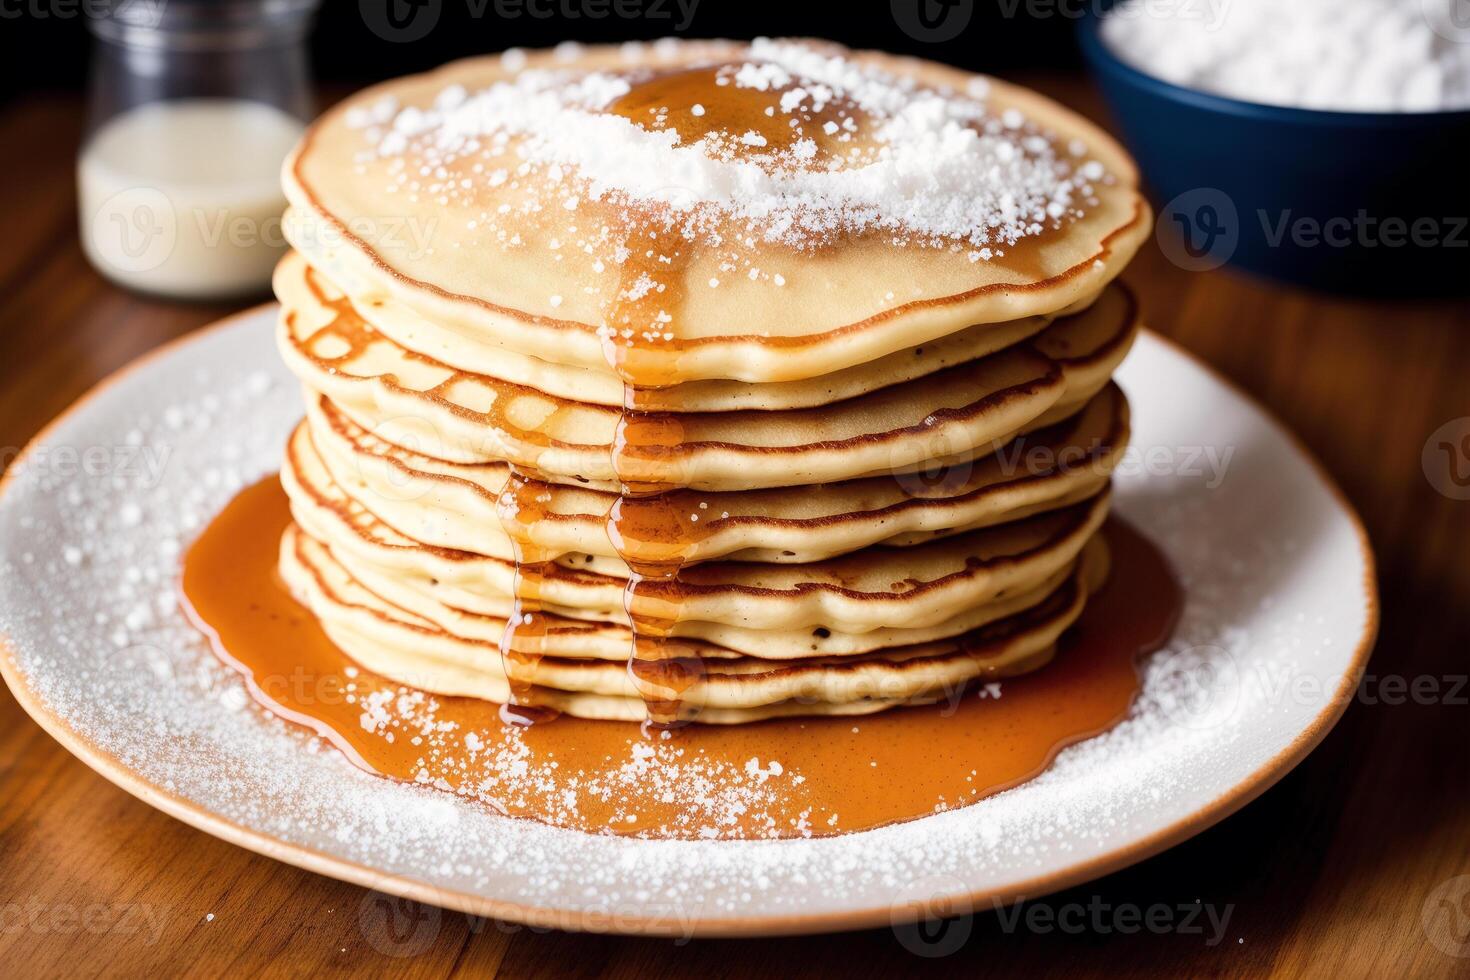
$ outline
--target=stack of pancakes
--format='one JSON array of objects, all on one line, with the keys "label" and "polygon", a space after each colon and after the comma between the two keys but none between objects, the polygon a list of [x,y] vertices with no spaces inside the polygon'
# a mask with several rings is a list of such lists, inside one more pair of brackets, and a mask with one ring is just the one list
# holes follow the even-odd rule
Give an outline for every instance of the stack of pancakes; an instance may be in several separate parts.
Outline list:
[{"label": "stack of pancakes", "polygon": [[285,166],[291,252],[276,271],[281,352],[306,389],[306,419],[290,440],[282,475],[295,518],[281,545],[282,577],[340,647],[366,668],[422,690],[499,701],[517,722],[563,713],[605,719],[734,723],[787,714],[853,714],[953,697],[971,684],[1038,668],[1105,577],[1109,472],[1127,445],[1128,404],[1110,378],[1139,328],[1133,297],[1114,280],[1150,228],[1131,162],[1103,133],[1028,91],[934,65],[807,42],[757,41],[581,48],[471,60],[365,92],[319,120]]}]

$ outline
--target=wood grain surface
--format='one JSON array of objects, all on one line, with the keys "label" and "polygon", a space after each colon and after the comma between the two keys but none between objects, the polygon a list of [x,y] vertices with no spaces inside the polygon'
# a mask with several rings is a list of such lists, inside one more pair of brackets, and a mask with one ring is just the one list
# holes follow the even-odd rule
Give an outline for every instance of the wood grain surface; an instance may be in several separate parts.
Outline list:
[{"label": "wood grain surface", "polygon": [[[1266,404],[1316,452],[1364,518],[1380,561],[1384,624],[1363,693],[1322,746],[1276,787],[1213,830],[1127,871],[1021,906],[1021,916],[979,908],[929,945],[910,929],[800,939],[675,942],[542,932],[399,902],[257,856],[178,823],[115,788],[62,750],[0,691],[0,965],[11,976],[175,973],[313,974],[392,970],[403,976],[838,976],[854,978],[931,970],[966,974],[1470,976],[1470,662],[1470,503],[1442,494],[1452,462],[1470,472],[1470,456],[1431,455],[1439,469],[1420,461],[1427,439],[1445,423],[1470,416],[1470,302],[1364,302],[1311,294],[1226,272],[1188,273],[1173,267],[1152,242],[1125,277],[1140,293],[1151,326],[1197,353]],[[92,384],[140,353],[231,311],[233,307],[167,304],[132,296],[106,283],[86,263],[77,244],[73,166],[81,124],[78,104],[61,99],[14,102],[0,112],[0,228],[0,464]],[[1022,79],[1089,110],[1095,98],[1079,78]],[[1395,679],[1439,688],[1434,696],[1399,700]],[[1218,932],[1203,913],[1186,929],[1183,910],[1197,902],[1227,926]],[[1155,905],[1162,929],[1134,925]]]}]

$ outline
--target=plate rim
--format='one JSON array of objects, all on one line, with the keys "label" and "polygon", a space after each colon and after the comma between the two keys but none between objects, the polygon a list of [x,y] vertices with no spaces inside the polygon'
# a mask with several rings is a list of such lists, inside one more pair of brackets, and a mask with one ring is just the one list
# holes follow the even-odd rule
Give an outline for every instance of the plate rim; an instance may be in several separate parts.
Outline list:
[{"label": "plate rim", "polygon": [[[265,857],[375,891],[478,916],[561,930],[674,938],[732,938],[840,932],[904,924],[919,919],[926,909],[917,903],[811,914],[702,916],[680,922],[620,915],[611,923],[597,913],[514,902],[434,885],[279,839],[226,818],[138,776],[111,753],[79,735],[66,720],[47,708],[20,673],[16,651],[9,638],[0,632],[0,673],[15,700],[31,719],[73,756],[128,794],[195,829]],[[1066,868],[1003,886],[931,898],[926,905],[977,910],[986,905],[997,908],[1060,891],[1139,863],[1219,823],[1270,789],[1319,745],[1344,714],[1363,675],[1382,623],[1376,556],[1361,517],[1332,476],[1302,439],[1251,393],[1179,343],[1144,326],[1142,333],[1191,363],[1261,415],[1308,465],[1347,519],[1356,535],[1364,566],[1365,625],[1341,684],[1319,714],[1286,746],[1243,781],[1189,815],[1126,846]],[[278,307],[270,300],[212,322],[150,349],[100,380],[44,426],[27,443],[0,477],[0,501],[10,488],[21,465],[58,428],[109,389],[171,353]]]}]

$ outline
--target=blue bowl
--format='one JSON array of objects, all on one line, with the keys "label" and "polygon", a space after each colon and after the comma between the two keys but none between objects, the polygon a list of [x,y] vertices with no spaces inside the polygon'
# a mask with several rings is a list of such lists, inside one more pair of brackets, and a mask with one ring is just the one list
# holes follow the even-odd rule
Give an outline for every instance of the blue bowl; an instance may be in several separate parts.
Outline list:
[{"label": "blue bowl", "polygon": [[1079,42],[1125,141],[1136,158],[1159,213],[1161,249],[1178,265],[1202,270],[1229,263],[1265,276],[1328,291],[1399,296],[1470,294],[1470,111],[1427,113],[1361,113],[1297,109],[1250,103],[1185,88],[1142,73],[1121,61],[1099,37],[1103,14],[1091,13],[1079,25]]}]

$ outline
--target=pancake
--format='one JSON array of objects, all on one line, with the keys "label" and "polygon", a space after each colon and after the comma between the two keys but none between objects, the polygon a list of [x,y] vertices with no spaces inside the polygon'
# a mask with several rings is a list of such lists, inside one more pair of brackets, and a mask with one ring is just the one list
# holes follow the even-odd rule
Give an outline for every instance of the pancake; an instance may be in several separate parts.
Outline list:
[{"label": "pancake", "polygon": [[[851,656],[956,637],[1039,605],[1075,572],[1075,560],[1031,588],[967,607],[957,615],[925,627],[885,627],[861,633],[844,632],[827,627],[786,629],[760,629],[682,618],[667,633],[676,641],[697,641],[711,648],[702,657],[742,655],[769,661],[794,661],[817,657]],[[347,549],[332,555],[349,575],[380,598],[425,619],[453,635],[499,645],[504,641],[507,621],[516,614],[513,595],[476,594],[464,601],[483,611],[473,612],[450,604],[464,595],[451,588],[441,588],[432,580],[394,575],[394,569],[363,561],[360,553]],[[623,583],[605,578],[589,581],[581,579],[577,597],[593,601],[600,596],[611,600],[600,608],[564,606],[543,599],[540,612],[551,622],[590,624],[598,628],[578,651],[585,657],[626,663],[632,648],[631,617],[621,601]],[[562,582],[568,577],[557,572],[552,576]]]},{"label": "pancake", "polygon": [[[984,447],[1000,445],[1027,427],[1048,424],[1074,411],[1102,386],[1126,353],[1137,328],[1137,309],[1130,296],[1115,287],[1084,313],[1058,320],[1031,340],[921,378],[821,407],[768,412],[658,413],[647,418],[657,444],[635,452],[618,435],[628,421],[621,410],[557,397],[492,377],[459,371],[399,346],[353,315],[340,313],[348,304],[325,293],[315,306],[284,306],[278,338],[283,358],[308,387],[323,394],[362,426],[399,445],[424,446],[424,454],[457,463],[507,462],[553,480],[607,487],[620,483],[719,490],[814,484],[913,469],[939,457],[972,456]],[[1043,348],[1062,354],[1058,359],[1044,355]]]},{"label": "pancake", "polygon": [[492,378],[452,370],[339,319],[315,327],[293,310],[284,311],[279,343],[288,365],[312,389],[321,392],[361,424],[400,444],[428,444],[432,455],[461,464],[503,460],[553,479],[611,485],[618,483],[676,486],[715,490],[820,483],[913,466],[932,456],[931,445],[940,444],[957,454],[1008,436],[1045,412],[1065,394],[1065,380],[1048,359],[1020,347],[938,373],[911,386],[894,386],[832,406],[785,411],[661,415],[651,423],[671,431],[656,438],[669,444],[655,453],[611,455],[623,420],[622,411],[559,398]]},{"label": "pancake", "polygon": [[[717,654],[702,645],[689,646],[694,665],[680,694],[682,718],[709,723],[736,723],[788,713],[823,714],[858,713],[952,696],[970,681],[1010,676],[1038,667],[1051,657],[1057,638],[1080,613],[1088,591],[1105,576],[1106,555],[1100,542],[1094,542],[1077,571],[1044,601],[1022,613],[996,621],[953,640],[896,648],[860,657],[816,658],[792,665]],[[380,599],[335,563],[329,549],[291,528],[282,540],[282,573],[294,593],[315,614],[330,637],[365,668],[425,691],[506,701],[511,697],[498,644],[474,641],[446,632],[430,621]],[[620,662],[576,655],[613,628],[560,620],[548,631],[560,656],[544,656],[533,666],[536,702],[580,717],[639,721],[645,715],[643,696]]]},{"label": "pancake", "polygon": [[[676,582],[647,582],[637,602],[648,606],[678,605],[678,621],[706,621],[759,629],[825,628],[838,632],[861,632],[893,626],[924,627],[948,620],[970,608],[1033,588],[1071,562],[1107,514],[1107,491],[1081,502],[1034,517],[903,547],[872,547],[827,560],[793,565],[722,561],[684,568]],[[382,521],[346,494],[304,455],[290,457],[281,475],[297,521],[312,537],[329,544],[345,564],[376,568],[381,576],[418,584],[452,607],[493,615],[513,593],[515,562],[417,542]],[[610,561],[595,571],[584,555],[568,554],[543,573],[542,598],[551,603],[603,612],[623,603],[623,581]]]},{"label": "pancake", "polygon": [[[307,487],[289,470],[284,477],[299,525],[316,540],[330,543],[337,561],[359,582],[384,599],[456,633],[498,643],[515,606],[513,562],[482,560],[451,549],[432,548],[415,555],[416,543],[391,529],[331,487],[322,492]],[[770,616],[781,612],[768,595],[735,623],[699,620],[700,609],[739,608],[740,594],[680,597],[680,619],[670,628],[670,636],[700,639],[760,658],[785,659],[864,652],[958,635],[1038,603],[1073,571],[1069,561],[1036,583],[1004,589],[993,601],[962,605],[958,614],[923,627],[881,627],[857,634],[827,625],[766,629]],[[627,626],[631,620],[624,578],[594,572],[573,557],[569,563],[546,570],[540,580],[541,610],[551,616]],[[631,635],[619,634],[619,641],[587,655],[625,660]],[[1039,549],[1023,559],[1053,563],[1052,556]],[[1036,577],[1022,568],[1012,579]]]},{"label": "pancake", "polygon": [[832,374],[976,325],[1051,315],[1096,295],[1128,261],[1152,228],[1131,160],[1107,135],[1073,113],[1025,89],[935,64],[806,41],[668,42],[641,48],[592,47],[468,60],[367,90],[329,110],[309,131],[282,171],[289,202],[286,236],[308,261],[364,303],[392,302],[475,343],[565,365],[604,369],[609,328],[637,348],[615,358],[621,377],[641,387],[720,378],[767,384]]},{"label": "pancake", "polygon": [[[975,463],[901,478],[881,477],[810,488],[715,493],[693,492],[668,494],[657,505],[681,515],[702,515],[679,542],[686,565],[721,558],[784,563],[813,561],[881,543],[906,543],[1016,519],[1090,497],[1102,488],[1128,441],[1127,403],[1120,389],[1110,385],[1064,423],[1017,439]],[[541,484],[544,518],[530,526],[499,521],[498,504],[510,468],[504,464],[447,464],[376,438],[319,395],[308,400],[308,430],[294,436],[291,451],[296,469],[319,463],[333,483],[388,524],[423,542],[509,560],[514,557],[513,532],[552,558],[584,553],[621,562],[607,534],[607,514],[618,499],[614,493],[549,484]],[[637,543],[646,555],[660,546],[651,533]]]},{"label": "pancake", "polygon": [[[294,251],[281,258],[272,283],[283,305],[298,310],[330,309],[332,315],[358,321],[407,350],[459,371],[493,377],[562,398],[620,409],[625,403],[624,380],[609,366],[593,367],[561,365],[499,347],[480,345],[393,302],[379,299],[360,305]],[[1012,346],[1044,329],[1054,317],[1035,316],[998,324],[979,324],[870,362],[814,378],[763,384],[722,380],[687,382],[639,392],[639,409],[650,411],[718,412],[744,409],[771,410],[821,406],[922,377]],[[1089,300],[1068,312],[1080,312],[1093,301]]]}]

